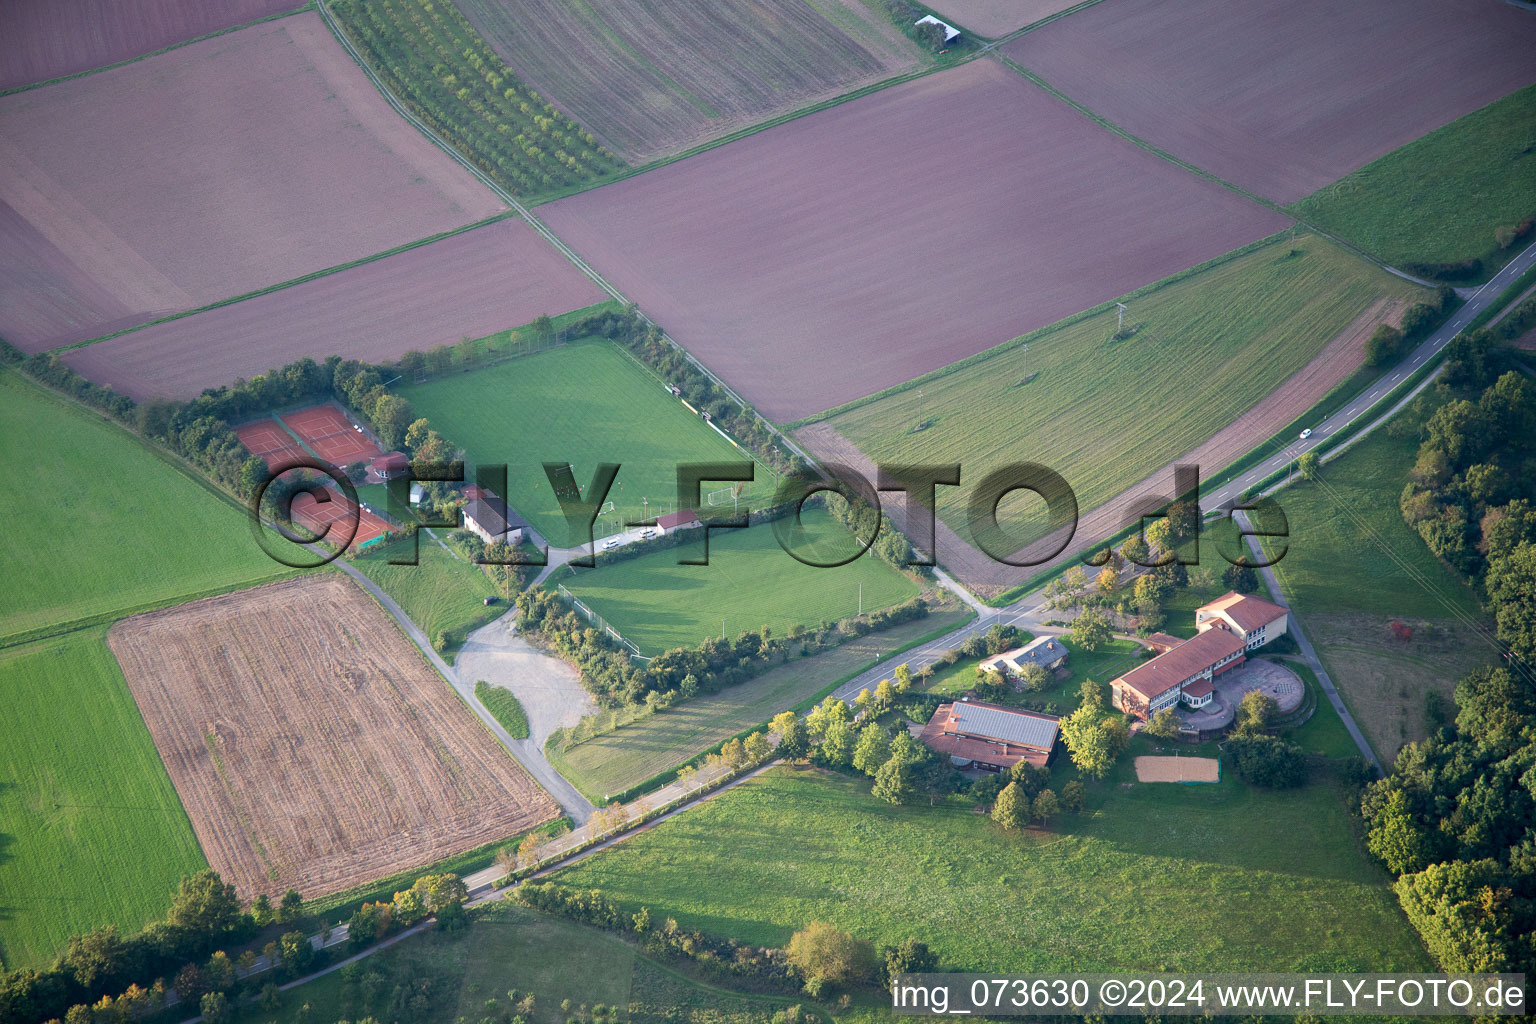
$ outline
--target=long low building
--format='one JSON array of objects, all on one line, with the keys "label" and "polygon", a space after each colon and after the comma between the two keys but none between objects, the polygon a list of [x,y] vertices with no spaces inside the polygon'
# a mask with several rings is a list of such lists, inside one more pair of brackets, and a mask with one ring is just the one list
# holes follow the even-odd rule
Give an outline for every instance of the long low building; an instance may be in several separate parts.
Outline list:
[{"label": "long low building", "polygon": [[1055,716],[1014,709],[982,702],[959,701],[940,705],[919,735],[920,741],[935,751],[949,756],[953,764],[963,769],[978,769],[995,772],[1008,770],[1021,761],[1040,766],[1048,765],[1056,740],[1060,720]]},{"label": "long low building", "polygon": [[1168,646],[1166,634],[1156,634],[1155,647],[1167,647],[1162,653],[1111,682],[1113,704],[1116,709],[1146,719],[1181,702],[1192,708],[1203,708],[1213,699],[1215,677],[1242,664],[1247,654],[1284,635],[1288,627],[1287,609],[1260,598],[1230,592],[1196,610],[1197,636]]}]

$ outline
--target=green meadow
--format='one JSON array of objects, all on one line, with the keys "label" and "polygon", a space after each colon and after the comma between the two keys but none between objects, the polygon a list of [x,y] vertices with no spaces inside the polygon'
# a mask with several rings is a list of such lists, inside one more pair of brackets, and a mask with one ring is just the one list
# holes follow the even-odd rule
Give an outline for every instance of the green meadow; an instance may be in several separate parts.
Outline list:
[{"label": "green meadow", "polygon": [[[917,595],[920,588],[908,577],[871,553],[834,569],[806,565],[781,548],[772,525],[764,524],[746,529],[710,530],[708,566],[678,565],[678,559],[702,554],[684,547],[659,551],[592,569],[568,570],[557,579],[649,656],[680,646],[694,646],[723,631],[730,637],[766,626],[783,637],[793,625],[815,626],[859,613],[885,609]],[[823,561],[832,561],[817,552],[838,553],[856,543],[850,534],[824,510],[808,506],[802,519],[804,531],[791,546]]]},{"label": "green meadow", "polygon": [[1489,273],[1536,237],[1530,235],[1507,250],[1497,245],[1495,230],[1536,216],[1536,86],[1529,86],[1409,143],[1303,199],[1292,208],[1298,215],[1398,266],[1410,262],[1452,262],[1481,257]]},{"label": "green meadow", "polygon": [[807,768],[778,768],[553,876],[564,886],[602,889],[627,909],[650,908],[653,917],[674,916],[681,925],[778,946],[811,920],[827,920],[881,946],[915,935],[936,950],[944,970],[1002,972],[1143,970],[1154,971],[1405,971],[1430,969],[1430,961],[1404,918],[1384,876],[1359,849],[1342,794],[1328,782],[1284,792],[1256,791],[1228,776],[1216,785],[1137,784],[1127,759],[1105,783],[1090,787],[1090,805],[1082,815],[1064,814],[1047,829],[1007,835],[960,796],[938,805],[891,806],[871,797],[869,780]]},{"label": "green meadow", "polygon": [[[1117,342],[1115,308],[1049,326],[999,348],[830,415],[828,422],[877,463],[962,463],[962,482],[974,483],[999,466],[1018,461],[1038,462],[1060,473],[1074,490],[1080,510],[1090,510],[1200,445],[1271,392],[1380,299],[1414,297],[1423,291],[1316,237],[1302,235],[1293,246],[1279,240],[1194,273],[1170,279],[1127,297],[1126,329],[1135,333]],[[1003,514],[1020,537],[1037,536],[1044,521],[1034,500],[1004,502]],[[968,487],[938,487],[938,514],[952,527],[969,537],[964,518]],[[1204,476],[1215,475],[1220,466],[1201,466]]]},{"label": "green meadow", "polygon": [[[470,927],[458,933],[427,932],[358,964],[355,970],[338,971],[280,994],[275,1010],[247,1004],[236,1013],[235,1024],[305,1024],[370,1018],[410,1020],[415,1024],[450,1024],[457,1021],[505,1020],[524,998],[533,996],[532,1012],[523,1017],[530,1024],[557,1024],[589,1017],[597,1005],[619,1009],[616,1019],[638,1024],[758,1024],[795,1001],[781,996],[739,994],[690,977],[673,966],[654,960],[615,935],[522,908],[509,901],[476,910]],[[410,1006],[409,1016],[391,1016],[389,998],[397,982],[427,983],[428,998]]]},{"label": "green meadow", "polygon": [[0,446],[6,471],[0,482],[0,517],[9,532],[0,553],[0,639],[24,633],[38,635],[66,622],[101,621],[282,576],[290,571],[268,557],[257,544],[241,511],[188,476],[126,431],[94,413],[68,403],[10,372],[0,372]]},{"label": "green meadow", "polygon": [[[576,481],[585,494],[598,463],[618,463],[621,468],[608,496],[616,508],[600,522],[600,536],[627,522],[675,510],[677,503],[677,464],[691,462],[754,464],[744,450],[739,450],[670,395],[656,378],[610,342],[589,340],[400,390],[443,436],[466,450],[471,478],[476,464],[508,465],[508,502],[557,548],[585,539],[571,536],[543,467],[543,462],[571,463]],[[750,502],[755,507],[769,504],[778,480],[758,465]],[[705,484],[706,492],[731,485]]]},{"label": "green meadow", "polygon": [[484,598],[498,596],[495,587],[482,569],[443,547],[429,532],[423,531],[419,538],[417,565],[390,565],[390,557],[408,557],[408,543],[398,543],[356,559],[351,563],[388,593],[431,639],[446,630],[450,640],[443,655],[450,660],[462,645],[468,633],[507,612],[506,602],[484,605]]},{"label": "green meadow", "polygon": [[0,960],[7,969],[46,962],[65,947],[69,935],[112,923],[127,933],[164,916],[181,877],[207,866],[194,833],[115,660],[105,643],[105,628],[90,628],[0,650],[0,701],[8,727],[0,751]]},{"label": "green meadow", "polygon": [[[1400,514],[1399,497],[1417,455],[1420,425],[1436,405],[1433,391],[1321,468],[1318,482],[1299,481],[1276,494],[1288,520],[1287,548],[1274,569],[1290,604],[1378,758],[1389,762],[1403,743],[1425,737],[1434,727],[1427,717],[1428,693],[1435,692],[1448,703],[1456,681],[1477,666],[1496,661],[1500,653],[1486,638],[1493,628],[1471,587],[1437,559]],[[1392,631],[1392,622],[1404,623],[1413,633],[1406,640]],[[1275,541],[1265,546],[1271,558],[1280,553]]]},{"label": "green meadow", "polygon": [[560,771],[593,800],[619,793],[674,768],[747,729],[766,723],[775,713],[798,706],[834,684],[864,671],[896,652],[959,627],[973,615],[967,608],[948,608],[890,629],[851,639],[837,647],[805,659],[794,659],[752,680],[686,701],[671,709],[647,715],[586,740],[563,747],[559,735],[550,738],[545,751]]}]

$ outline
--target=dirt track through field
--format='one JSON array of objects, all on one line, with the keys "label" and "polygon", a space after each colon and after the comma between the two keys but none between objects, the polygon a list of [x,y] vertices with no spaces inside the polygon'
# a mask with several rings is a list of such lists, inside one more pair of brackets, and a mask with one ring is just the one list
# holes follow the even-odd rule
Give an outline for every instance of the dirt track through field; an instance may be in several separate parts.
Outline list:
[{"label": "dirt track through field", "polygon": [[766,415],[781,422],[801,418],[913,378],[1282,229],[1286,218],[1185,171],[1102,129],[1024,78],[990,60],[978,60],[851,101],[638,176],[541,207],[538,214],[566,243]]},{"label": "dirt track through field", "polygon": [[1426,133],[1536,80],[1536,16],[1502,0],[1355,0],[1346,4],[1326,0],[1114,0],[1089,7],[1011,41],[1005,53],[1069,96],[1132,133],[1203,169],[1278,202],[1291,203]]},{"label": "dirt track through field", "polygon": [[[1050,568],[1066,566],[1077,559],[1076,554],[1113,535],[1131,523],[1148,495],[1171,493],[1175,464],[1195,464],[1205,480],[1275,435],[1347,379],[1363,362],[1365,344],[1377,323],[1400,323],[1404,305],[1400,300],[1381,300],[1374,304],[1324,347],[1318,356],[1254,406],[1185,456],[1157,470],[1113,499],[1093,509],[1082,510],[1075,534],[1061,555],[1039,565],[1015,568],[992,560],[942,521],[935,524],[940,563],[970,590],[983,597],[994,596]],[[875,465],[829,423],[817,423],[798,430],[794,436],[821,460],[849,464],[874,479]],[[1063,541],[1059,530],[1016,553],[1013,557],[1037,557]],[[892,502],[893,522],[902,527],[903,519],[899,500]],[[964,452],[954,454],[963,466]]]},{"label": "dirt track through field", "polygon": [[0,336],[29,352],[97,337],[115,328],[240,295],[486,218],[505,208],[492,193],[394,114],[312,11],[241,29],[118,68],[0,98]]},{"label": "dirt track through field", "polygon": [[210,864],[245,897],[296,888],[309,899],[393,873],[427,865],[456,853],[518,833],[554,816],[557,807],[520,769],[373,601],[342,575],[325,572],[130,618],[113,627],[108,638]]}]

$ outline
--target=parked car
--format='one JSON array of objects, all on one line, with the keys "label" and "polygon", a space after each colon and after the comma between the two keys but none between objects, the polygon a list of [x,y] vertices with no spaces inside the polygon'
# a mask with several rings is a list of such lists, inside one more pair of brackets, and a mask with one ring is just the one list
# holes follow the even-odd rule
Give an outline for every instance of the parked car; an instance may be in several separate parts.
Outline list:
[{"label": "parked car", "polygon": [[651,539],[657,537],[657,531],[649,528],[641,531],[640,536],[643,539]]},{"label": "parked car", "polygon": [[483,599],[483,604],[487,606],[498,604],[501,598],[494,596],[488,596]]},{"label": "parked car", "polygon": [[619,546],[620,541],[616,538],[609,538],[602,543],[602,548],[605,550],[612,550]]}]

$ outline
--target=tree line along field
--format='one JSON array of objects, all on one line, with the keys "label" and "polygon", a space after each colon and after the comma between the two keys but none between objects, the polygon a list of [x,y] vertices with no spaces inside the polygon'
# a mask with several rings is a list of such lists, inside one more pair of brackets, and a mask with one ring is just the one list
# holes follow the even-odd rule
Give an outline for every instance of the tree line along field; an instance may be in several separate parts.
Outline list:
[{"label": "tree line along field", "polygon": [[[905,575],[871,553],[835,569],[805,565],[781,549],[772,525],[760,524],[744,530],[710,530],[708,566],[679,565],[680,557],[702,557],[702,548],[661,550],[590,569],[569,569],[558,580],[646,654],[653,655],[678,647],[693,647],[723,631],[730,637],[766,626],[782,638],[794,625],[815,626],[858,614],[861,588],[863,612],[888,608],[918,595],[920,588]],[[858,543],[846,529],[822,509],[807,508],[803,517],[804,533],[792,546],[822,562],[854,552]]]},{"label": "tree line along field", "polygon": [[556,805],[517,765],[370,596],[341,574],[326,572],[129,618],[114,626],[107,637],[211,865],[243,894],[276,896],[292,886],[312,898],[417,867],[523,832],[555,816]]},{"label": "tree line along field", "polygon": [[0,98],[0,336],[28,352],[79,342],[166,315],[228,299],[485,219],[505,209],[496,196],[393,111],[312,10],[241,29],[113,69]]},{"label": "tree line along field", "polygon": [[545,315],[554,316],[602,302],[606,294],[521,220],[500,220],[308,281],[71,350],[62,356],[67,364],[84,375],[139,400],[154,397],[192,398],[205,389],[248,379],[306,356],[320,360],[331,353],[372,362],[392,360],[404,354],[486,337]]},{"label": "tree line along field", "polygon": [[[1196,447],[1244,413],[1308,363],[1336,336],[1380,300],[1414,298],[1424,292],[1319,238],[1303,235],[1294,242],[1278,241],[1126,297],[1128,337],[1116,342],[1117,314],[1114,308],[1064,321],[937,374],[837,412],[825,421],[877,463],[961,462],[963,484],[970,485],[1004,463],[1022,460],[1040,463],[1060,473],[1074,490],[1080,512],[1091,510]],[[966,486],[938,488],[938,511],[941,519],[969,542],[965,503],[970,490]],[[1001,510],[1004,525],[1022,537],[1044,524],[1039,502],[1008,499]],[[1201,466],[1207,479],[1222,467]]]},{"label": "tree line along field", "polygon": [[183,473],[123,429],[38,387],[11,371],[0,371],[0,447],[7,470],[0,482],[0,518],[8,525],[8,541],[0,550],[0,641],[14,640],[21,634],[47,633],[68,623],[108,620],[124,614],[285,575],[291,571],[270,559],[255,543],[241,511]]},{"label": "tree line along field", "polygon": [[293,0],[242,0],[213,4],[192,0],[80,0],[71,3],[52,0],[13,0],[0,7],[0,37],[8,41],[0,57],[0,90],[6,90],[116,63],[192,39],[302,6]]},{"label": "tree line along field", "polygon": [[1238,5],[1202,0],[1181,5],[1176,18],[1157,0],[1092,5],[1015,39],[1004,48],[1007,55],[1100,116],[1197,167],[1275,201],[1288,204],[1444,124],[1535,81],[1536,19],[1501,0],[1475,0],[1450,6],[1433,0],[1375,0],[1341,5],[1319,0],[1266,0]]},{"label": "tree line along field", "polygon": [[329,5],[376,74],[422,119],[461,151],[478,169],[521,198],[533,198],[578,187],[622,169],[624,164],[586,130],[522,82],[448,0],[335,0]]},{"label": "tree line along field", "polygon": [[[758,1024],[793,1003],[810,1003],[804,997],[735,993],[714,984],[694,980],[672,963],[658,962],[616,935],[524,908],[509,900],[477,909],[468,928],[459,932],[432,932],[412,938],[363,962],[355,980],[337,971],[282,994],[276,1011],[249,1002],[235,1006],[234,1024],[276,1024],[363,1019],[372,1014],[387,1015],[387,1000],[394,985],[430,978],[432,994],[426,1005],[412,1004],[411,1024],[448,1024],[513,1012],[508,990],[535,997],[532,1011],[522,1016],[531,1024],[564,1024],[575,1016],[578,1007],[613,1006],[616,1018],[634,1024]],[[568,999],[572,1010],[561,1010]]]},{"label": "tree line along field", "polygon": [[687,0],[653,0],[617,5],[572,4],[551,0],[514,4],[501,0],[460,0],[466,18],[519,75],[632,163],[643,163],[918,66],[920,51],[887,20],[860,0],[764,0],[758,3],[702,6]]},{"label": "tree line along field", "polygon": [[[0,746],[0,969],[42,965],[63,950],[70,935],[111,924],[129,933],[162,916],[180,878],[207,866],[196,837],[118,667],[104,641],[104,628],[89,628],[0,649],[0,707],[5,707],[5,737]],[[28,578],[7,574],[7,591]],[[93,584],[77,575],[74,585],[88,590]],[[16,527],[25,520],[7,514],[6,521]]]},{"label": "tree line along field", "polygon": [[1496,233],[1536,217],[1536,138],[1529,129],[1536,120],[1536,86],[1529,86],[1403,146],[1296,203],[1292,208],[1309,222],[1353,242],[1396,267],[1412,263],[1452,263],[1480,258],[1489,271],[1533,239],[1529,234],[1512,245],[1501,243]]},{"label": "tree line along field", "polygon": [[779,946],[811,920],[826,920],[880,946],[915,936],[931,945],[945,970],[1002,972],[1138,970],[1151,971],[1405,971],[1430,969],[1430,960],[1407,924],[1382,873],[1356,845],[1342,793],[1326,781],[1292,791],[1261,792],[1226,776],[1214,786],[1139,785],[1125,757],[1106,783],[1091,786],[1088,812],[1062,815],[1044,832],[1007,835],[961,796],[938,805],[893,806],[872,798],[868,779],[782,766],[553,876],[562,886],[602,889],[629,912],[647,905],[655,919],[674,916],[681,926]]},{"label": "tree line along field", "polygon": [[[601,537],[628,522],[674,510],[677,504],[677,465],[689,462],[719,462],[754,465],[745,451],[736,448],[670,395],[657,378],[610,342],[579,339],[562,347],[481,369],[399,389],[399,393],[446,438],[466,450],[470,479],[477,465],[508,465],[507,502],[556,548],[586,540],[570,533],[542,464],[548,462],[570,463],[584,494],[599,463],[618,463],[621,468],[608,496],[616,510],[599,520]],[[750,504],[759,507],[769,504],[779,481],[766,466],[756,465]],[[730,485],[705,484],[706,492]]]},{"label": "tree line along field", "polygon": [[[913,643],[960,626],[972,616],[968,609],[950,607],[887,630],[854,638],[807,660],[793,660],[749,681],[688,700],[662,712],[650,714],[588,739],[569,742],[557,733],[545,746],[552,763],[592,800],[626,791],[711,749],[743,731],[768,722],[772,716],[812,698],[832,684],[865,669]],[[601,713],[592,718],[600,727],[604,719]]]},{"label": "tree line along field", "polygon": [[[1420,426],[1432,407],[1408,407],[1392,421],[1321,467],[1318,483],[1299,481],[1277,495],[1288,516],[1290,535],[1287,551],[1274,568],[1293,610],[1378,757],[1387,764],[1404,743],[1424,738],[1430,730],[1425,717],[1426,694],[1434,690],[1449,702],[1455,682],[1476,666],[1497,662],[1500,652],[1477,637],[1471,625],[1492,629],[1474,591],[1432,554],[1421,538],[1402,518],[1398,500],[1418,454]],[[1411,639],[1398,639],[1389,626],[1399,620],[1414,629]]]},{"label": "tree line along field", "polygon": [[647,172],[543,206],[539,215],[565,242],[766,416],[781,423],[808,417],[926,373],[1281,230],[1289,220],[1120,138],[996,61],[981,58],[862,96]]}]

